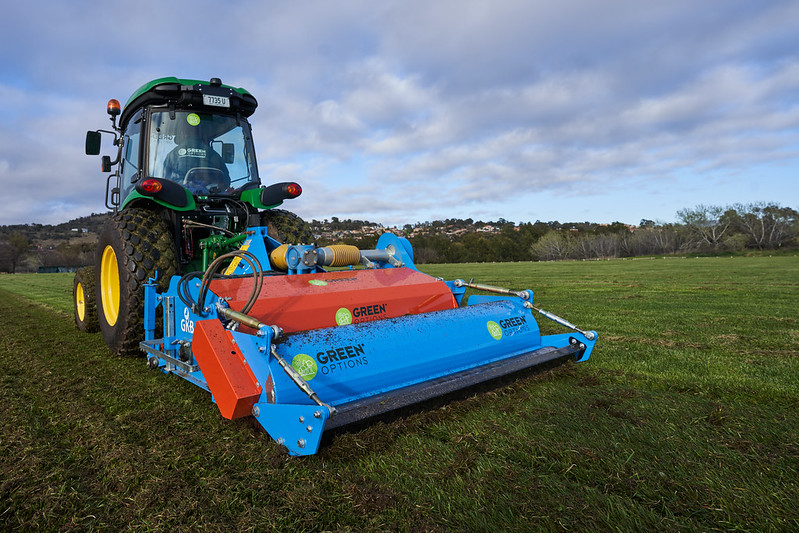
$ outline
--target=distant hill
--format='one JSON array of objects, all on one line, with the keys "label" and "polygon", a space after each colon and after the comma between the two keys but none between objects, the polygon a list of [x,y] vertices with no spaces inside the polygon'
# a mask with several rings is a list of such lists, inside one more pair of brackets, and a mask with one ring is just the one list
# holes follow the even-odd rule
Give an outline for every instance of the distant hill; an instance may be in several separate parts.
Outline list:
[{"label": "distant hill", "polygon": [[11,235],[16,233],[24,236],[35,244],[46,243],[51,244],[70,240],[85,234],[98,235],[105,221],[110,215],[109,213],[99,214],[92,213],[91,215],[81,217],[56,225],[46,225],[35,223],[0,226],[0,240],[6,240]]},{"label": "distant hill", "polygon": [[[754,203],[731,206],[700,206],[678,212],[683,223],[659,223],[643,219],[638,226],[621,223],[601,224],[589,222],[514,222],[503,219],[492,221],[449,219],[390,227],[364,220],[309,220],[317,245],[322,246],[341,242],[365,249],[374,248],[380,235],[388,231],[410,240],[416,263],[440,263],[582,259],[596,259],[684,253],[748,253],[752,251],[793,252],[799,245],[799,211],[776,204]],[[89,265],[93,262],[100,230],[110,214],[93,214],[56,225],[33,224],[0,226],[0,271],[35,271],[41,267]]]}]

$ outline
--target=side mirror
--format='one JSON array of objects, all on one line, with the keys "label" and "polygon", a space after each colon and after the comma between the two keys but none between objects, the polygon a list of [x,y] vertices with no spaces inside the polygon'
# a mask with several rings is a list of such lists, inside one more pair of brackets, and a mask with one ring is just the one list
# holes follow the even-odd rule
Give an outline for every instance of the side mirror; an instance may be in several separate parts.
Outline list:
[{"label": "side mirror", "polygon": [[101,169],[102,173],[111,172],[112,165],[110,156],[104,155],[106,156],[102,156],[101,163]]},{"label": "side mirror", "polygon": [[235,147],[233,143],[222,143],[222,157],[225,164],[230,164],[234,163],[235,155]]},{"label": "side mirror", "polygon": [[85,151],[86,155],[99,155],[100,151],[101,143],[101,136],[100,132],[94,131],[88,131],[86,135],[85,147]]}]

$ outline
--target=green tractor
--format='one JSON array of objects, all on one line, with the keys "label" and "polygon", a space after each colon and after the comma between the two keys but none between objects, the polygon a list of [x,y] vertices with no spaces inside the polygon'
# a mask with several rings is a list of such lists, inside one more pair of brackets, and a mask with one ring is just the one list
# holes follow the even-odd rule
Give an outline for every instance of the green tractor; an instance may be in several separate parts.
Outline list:
[{"label": "green tractor", "polygon": [[249,118],[257,108],[257,100],[244,89],[223,85],[217,77],[207,82],[170,77],[153,80],[139,88],[122,108],[117,100],[109,100],[107,110],[114,129],[89,131],[86,138],[86,154],[100,155],[102,133],[112,135],[117,157],[102,156],[102,172],[109,172],[106,187],[106,207],[114,211],[99,236],[95,266],[78,270],[74,282],[75,321],[79,330],[90,332],[99,330],[112,352],[121,355],[138,355],[143,332],[144,283],[156,278],[159,290],[165,290],[172,276],[203,272],[215,258],[241,246],[249,226],[267,226],[271,237],[283,243],[313,243],[310,227],[294,214],[276,208],[285,200],[297,197],[303,191],[297,183],[285,182],[262,188],[258,174]]}]

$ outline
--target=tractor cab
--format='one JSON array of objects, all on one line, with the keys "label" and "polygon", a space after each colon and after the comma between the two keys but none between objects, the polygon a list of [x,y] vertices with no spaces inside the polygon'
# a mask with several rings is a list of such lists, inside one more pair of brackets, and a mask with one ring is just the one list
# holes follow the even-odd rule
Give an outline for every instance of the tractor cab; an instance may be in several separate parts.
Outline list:
[{"label": "tractor cab", "polygon": [[[270,226],[276,235],[298,242],[312,242],[313,237],[307,224],[293,214],[276,208],[285,200],[299,196],[303,190],[297,183],[284,182],[261,188],[249,118],[257,107],[257,100],[246,90],[222,84],[219,78],[202,81],[170,77],[157,79],[142,85],[122,107],[114,98],[108,102],[107,110],[114,131],[103,130],[89,131],[86,138],[86,153],[93,156],[100,153],[102,134],[112,135],[117,156],[102,156],[102,171],[110,173],[106,185],[106,207],[117,213],[145,211],[165,220],[165,229],[175,246],[178,273],[204,270],[214,258],[238,246],[239,242],[234,236],[241,235],[251,226]],[[297,228],[290,233],[276,228]]]},{"label": "tractor cab", "polygon": [[[222,85],[218,77],[206,82],[173,78],[161,78],[144,85],[134,93],[122,110],[116,100],[109,101],[108,110],[114,129],[114,143],[119,149],[114,162],[109,156],[103,157],[103,170],[110,172],[113,165],[118,165],[115,185],[110,177],[106,200],[108,208],[118,209],[147,200],[178,210],[194,209],[195,201],[211,197],[241,198],[241,192],[260,187],[250,126],[247,120],[257,106],[255,98],[244,90]],[[99,154],[101,130],[87,132],[86,153]],[[259,209],[267,206],[255,205]]]},{"label": "tractor cab", "polygon": [[234,116],[192,111],[171,111],[167,109],[151,108],[148,114],[146,138],[147,142],[146,175],[152,178],[161,178],[180,184],[194,195],[232,195],[246,187],[259,183],[253,152],[252,140],[247,123],[239,120]]}]

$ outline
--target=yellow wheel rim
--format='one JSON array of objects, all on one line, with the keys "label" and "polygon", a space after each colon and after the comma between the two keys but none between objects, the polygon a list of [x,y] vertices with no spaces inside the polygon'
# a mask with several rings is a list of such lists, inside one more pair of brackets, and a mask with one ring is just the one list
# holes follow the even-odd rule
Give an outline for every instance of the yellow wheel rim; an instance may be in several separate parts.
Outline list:
[{"label": "yellow wheel rim", "polygon": [[84,290],[82,284],[78,281],[76,288],[76,296],[75,294],[76,302],[75,301],[78,319],[82,322],[85,320],[86,312],[86,307]]},{"label": "yellow wheel rim", "polygon": [[117,258],[113,248],[109,245],[104,249],[101,260],[100,283],[100,292],[103,311],[107,324],[113,326],[116,324],[119,314],[120,291],[119,282],[119,274]]}]

